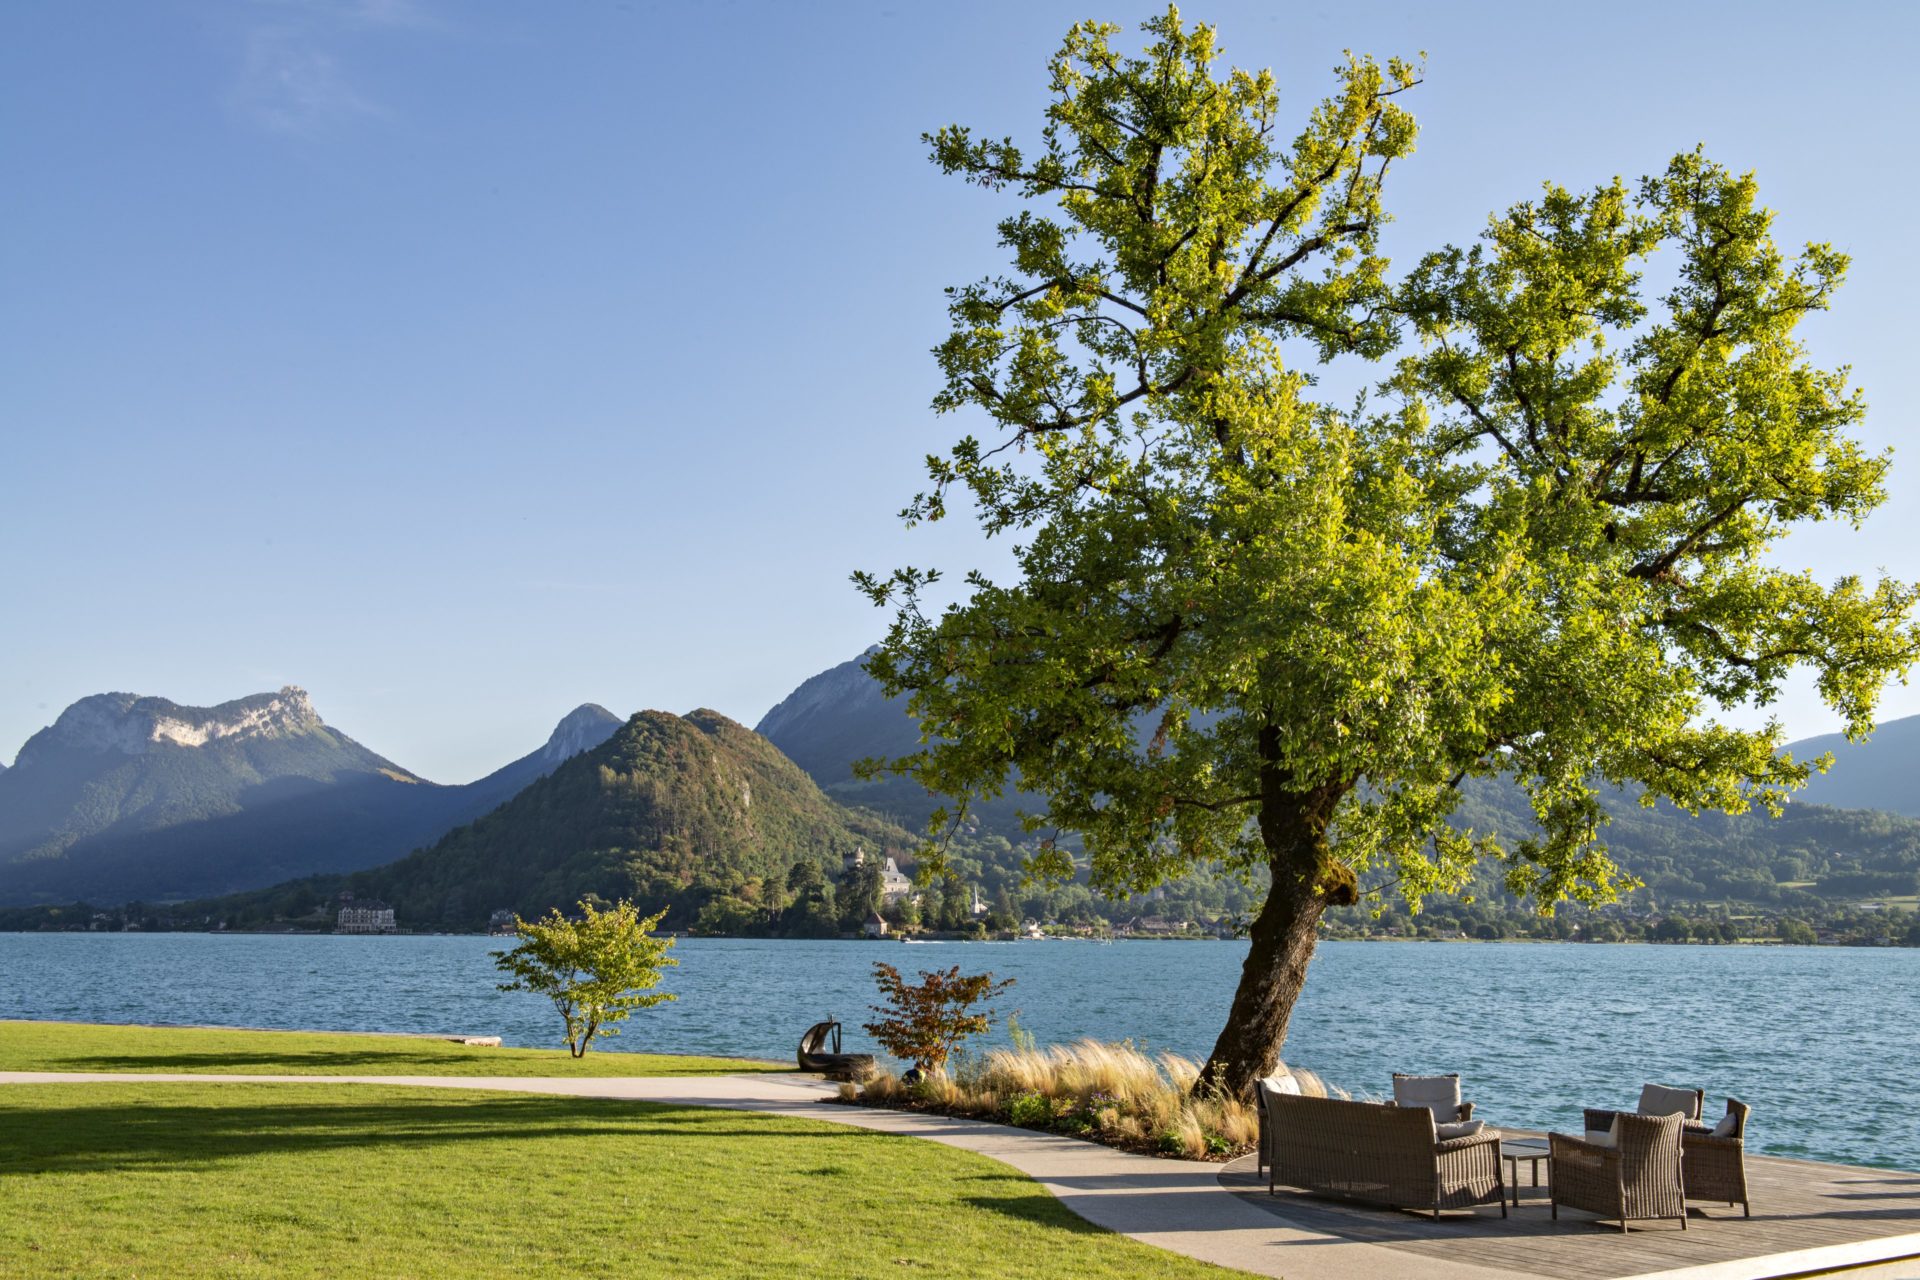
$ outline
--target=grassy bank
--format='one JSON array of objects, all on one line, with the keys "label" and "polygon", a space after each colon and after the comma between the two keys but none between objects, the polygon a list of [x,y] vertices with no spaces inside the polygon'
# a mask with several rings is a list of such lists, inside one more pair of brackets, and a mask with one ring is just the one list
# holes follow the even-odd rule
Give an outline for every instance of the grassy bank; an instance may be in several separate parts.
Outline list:
[{"label": "grassy bank", "polygon": [[[786,1069],[777,1064],[747,1060],[593,1050],[577,1061],[564,1050],[488,1048],[403,1036],[142,1027],[0,1020],[0,1071],[193,1072],[240,1074],[535,1076],[595,1077],[718,1074]],[[639,1042],[640,1034],[621,1039]]]},{"label": "grassy bank", "polygon": [[1235,1275],[1090,1227],[1029,1179],[985,1158],[915,1139],[770,1116],[592,1100],[315,1083],[290,1084],[0,1085],[0,1276],[482,1276],[539,1274],[790,1277],[794,1275],[1193,1278]]}]

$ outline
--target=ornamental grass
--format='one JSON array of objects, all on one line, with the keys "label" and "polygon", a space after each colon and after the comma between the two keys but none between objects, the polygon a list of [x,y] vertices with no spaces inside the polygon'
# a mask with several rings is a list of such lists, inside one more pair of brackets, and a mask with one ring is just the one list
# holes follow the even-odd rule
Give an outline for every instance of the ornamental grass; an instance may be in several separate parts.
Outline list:
[{"label": "ornamental grass", "polygon": [[[930,1074],[910,1086],[891,1070],[880,1068],[859,1082],[841,1085],[841,1102],[916,1109],[997,1122],[1089,1139],[1125,1149],[1200,1159],[1227,1159],[1251,1150],[1258,1139],[1258,1106],[1213,1089],[1198,1087],[1200,1064],[1175,1053],[1150,1054],[1129,1042],[1114,1044],[1085,1039],[1042,1049],[1026,1044],[991,1050],[982,1055],[957,1054],[946,1073]],[[1342,1096],[1312,1072],[1284,1067],[1310,1096]]]}]

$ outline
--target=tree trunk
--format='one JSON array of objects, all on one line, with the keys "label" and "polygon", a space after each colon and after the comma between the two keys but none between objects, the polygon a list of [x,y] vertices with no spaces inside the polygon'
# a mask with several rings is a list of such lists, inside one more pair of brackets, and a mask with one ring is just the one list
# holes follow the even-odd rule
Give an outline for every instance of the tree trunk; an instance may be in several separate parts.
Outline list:
[{"label": "tree trunk", "polygon": [[1200,1083],[1252,1101],[1255,1081],[1273,1072],[1278,1063],[1294,1007],[1302,991],[1317,938],[1317,925],[1328,901],[1309,887],[1303,892],[1285,892],[1279,875],[1249,933],[1251,943],[1227,1021],[1202,1074]]},{"label": "tree trunk", "polygon": [[1293,791],[1277,766],[1279,734],[1270,727],[1261,732],[1262,771],[1258,823],[1272,875],[1267,899],[1249,931],[1250,947],[1226,1024],[1195,1088],[1217,1088],[1252,1102],[1256,1097],[1255,1081],[1274,1072],[1316,943],[1318,922],[1328,905],[1346,905],[1358,900],[1354,874],[1331,853],[1325,842],[1326,826],[1351,783],[1334,781],[1307,792]]}]

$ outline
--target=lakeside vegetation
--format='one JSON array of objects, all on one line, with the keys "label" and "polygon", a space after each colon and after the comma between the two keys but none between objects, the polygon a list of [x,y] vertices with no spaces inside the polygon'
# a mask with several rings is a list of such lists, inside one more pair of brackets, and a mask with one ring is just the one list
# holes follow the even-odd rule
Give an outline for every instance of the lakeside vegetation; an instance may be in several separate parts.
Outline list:
[{"label": "lakeside vegetation", "polygon": [[559,1077],[632,1077],[727,1074],[790,1070],[792,1065],[745,1059],[603,1051],[576,1060],[565,1050],[470,1046],[433,1038],[396,1035],[131,1026],[29,1021],[0,1021],[0,1071],[79,1072],[203,1072],[225,1074],[408,1075]]},{"label": "lakeside vegetation", "polygon": [[[1015,1030],[1016,1047],[990,1050],[983,1055],[955,1054],[949,1069],[906,1078],[884,1067],[840,1088],[841,1102],[922,1111],[990,1121],[1086,1139],[1136,1153],[1196,1159],[1228,1160],[1251,1151],[1258,1138],[1258,1105],[1219,1090],[1194,1090],[1201,1067],[1190,1058],[1175,1053],[1148,1054],[1130,1043],[1110,1044],[1088,1039],[1042,1050]],[[1310,1072],[1293,1072],[1305,1093],[1327,1097],[1327,1086]]]},{"label": "lakeside vegetation", "polygon": [[779,1277],[818,1273],[1194,1280],[1237,1275],[1090,1226],[1030,1179],[990,1159],[914,1138],[757,1114],[603,1100],[316,1084],[10,1085],[0,1089],[0,1174],[9,1189],[0,1222],[0,1276],[247,1276],[619,1274]]}]

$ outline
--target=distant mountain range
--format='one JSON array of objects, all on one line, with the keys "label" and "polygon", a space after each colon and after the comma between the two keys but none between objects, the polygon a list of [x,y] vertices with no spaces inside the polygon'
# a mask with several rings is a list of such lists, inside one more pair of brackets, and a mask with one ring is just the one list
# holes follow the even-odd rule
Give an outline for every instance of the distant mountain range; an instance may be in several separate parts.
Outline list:
[{"label": "distant mountain range", "polygon": [[599,706],[582,706],[567,716],[544,747],[471,784],[444,787],[426,781],[324,723],[304,691],[290,687],[202,709],[123,692],[84,697],[26,743],[0,781],[0,906],[69,901],[179,900],[257,888],[294,877],[382,865],[496,807],[569,756],[604,741],[622,721]]},{"label": "distant mountain range", "polygon": [[[763,717],[755,733],[710,710],[681,717],[653,710],[625,720],[592,703],[568,713],[542,747],[469,785],[433,784],[324,723],[303,691],[292,687],[202,709],[120,692],[81,699],[27,743],[0,776],[0,907],[89,901],[97,905],[215,898],[313,878],[352,875],[357,889],[392,898],[415,927],[472,927],[497,907],[536,912],[589,892],[675,905],[683,915],[805,858],[829,864],[854,842],[901,848],[939,802],[908,778],[854,779],[855,760],[909,754],[918,744],[917,726],[854,659],[808,679]],[[1660,894],[1784,903],[1811,896],[1911,893],[1920,863],[1920,716],[1887,722],[1867,744],[1822,737],[1791,744],[1797,757],[1833,749],[1837,764],[1804,792],[1787,820],[1689,818],[1664,806],[1644,810],[1621,796],[1607,838],[1617,857]],[[992,885],[1015,875],[1022,795],[976,805],[965,856]],[[1512,833],[1528,821],[1518,795],[1496,780],[1470,784],[1460,820]]]},{"label": "distant mountain range", "polygon": [[[1920,739],[1920,716],[1888,721],[1867,743],[1851,744],[1840,738],[1815,738],[1789,744],[1796,759],[1834,751],[1834,767],[1797,796],[1785,817],[1704,815],[1696,819],[1665,804],[1643,809],[1629,793],[1617,792],[1605,800],[1614,820],[1603,835],[1616,861],[1643,880],[1656,899],[1730,899],[1770,905],[1908,895],[1920,887]],[[761,720],[759,731],[805,768],[828,794],[847,802],[871,805],[917,831],[937,801],[907,779],[889,778],[864,783],[852,777],[852,762],[865,757],[903,755],[918,746],[917,726],[905,713],[904,698],[888,700],[856,659],[809,679]],[[1463,826],[1515,836],[1532,827],[1531,811],[1516,788],[1497,779],[1469,780],[1456,819]],[[1014,816],[1018,795],[975,808],[976,832],[1017,842],[1024,838]],[[1494,867],[1484,867],[1477,893],[1498,895]]]},{"label": "distant mountain range", "polygon": [[[755,728],[804,769],[832,796],[885,811],[910,824],[917,824],[937,802],[909,779],[889,778],[863,782],[852,775],[853,763],[865,757],[903,757],[919,746],[918,725],[907,715],[905,696],[888,700],[863,667],[864,655],[809,678],[763,717]],[[1801,804],[1876,810],[1920,818],[1920,715],[1881,723],[1870,740],[1853,744],[1837,733],[1800,740],[1787,745],[1795,759],[1806,759],[1831,751],[1836,758],[1829,773],[1814,778],[1794,799]],[[979,809],[982,824],[1015,835],[1011,814],[1020,801],[1017,796]]]}]

